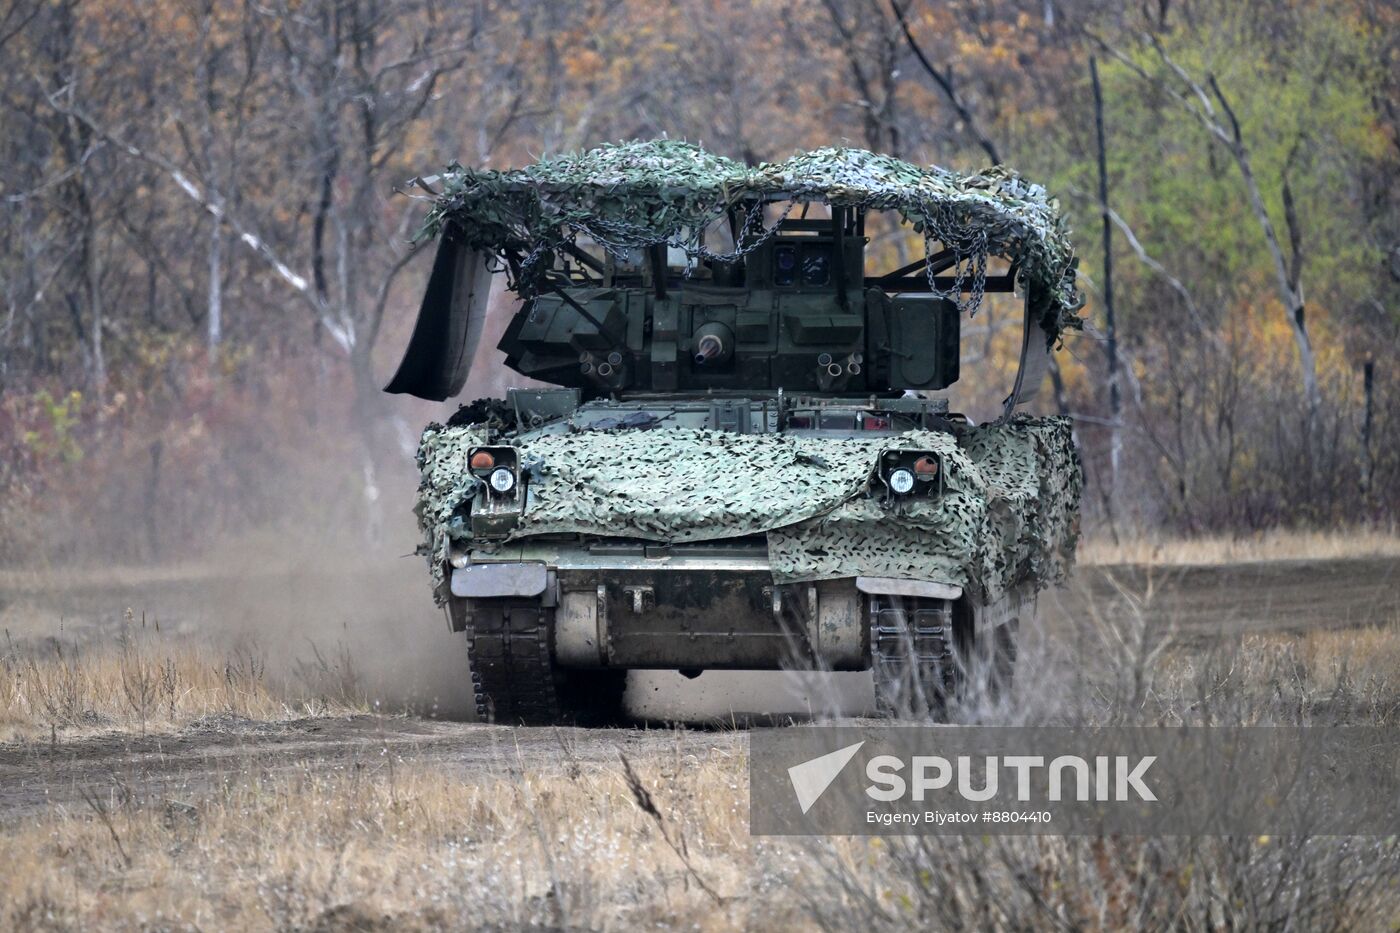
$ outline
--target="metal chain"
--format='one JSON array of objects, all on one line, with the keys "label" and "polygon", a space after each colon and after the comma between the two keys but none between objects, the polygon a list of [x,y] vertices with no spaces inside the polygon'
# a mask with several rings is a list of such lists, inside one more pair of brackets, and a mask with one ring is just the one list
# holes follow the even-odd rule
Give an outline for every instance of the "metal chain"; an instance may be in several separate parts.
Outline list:
[{"label": "metal chain", "polygon": [[[987,230],[980,228],[967,228],[959,224],[946,207],[933,205],[925,201],[921,204],[925,217],[925,246],[926,258],[932,256],[932,242],[937,241],[954,253],[954,280],[951,289],[943,290],[936,286],[934,273],[931,264],[925,267],[930,292],[936,296],[953,302],[960,312],[973,316],[980,307],[985,294],[989,249]],[[973,279],[968,299],[963,300],[964,283],[969,272]]]},{"label": "metal chain", "polygon": [[767,228],[747,246],[741,245],[749,234],[756,220],[761,229],[763,202],[756,203],[749,211],[736,239],[735,250],[732,254],[720,254],[709,250],[701,244],[696,244],[696,254],[702,258],[726,262],[733,262],[743,258],[763,245],[777,233],[781,225],[796,206],[796,201],[789,201],[787,206],[772,226]]}]

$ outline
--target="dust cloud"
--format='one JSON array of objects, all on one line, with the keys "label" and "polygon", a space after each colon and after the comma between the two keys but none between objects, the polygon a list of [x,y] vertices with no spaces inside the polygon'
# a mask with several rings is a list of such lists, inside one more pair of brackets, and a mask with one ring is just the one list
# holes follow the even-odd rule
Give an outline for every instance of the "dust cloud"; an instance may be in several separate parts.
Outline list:
[{"label": "dust cloud", "polygon": [[[456,719],[471,718],[471,697],[464,636],[449,632],[443,612],[432,603],[423,559],[389,551],[336,556],[339,548],[289,548],[270,570],[264,552],[227,557],[203,587],[204,601],[186,609],[191,620],[203,630],[255,639],[276,662],[325,678],[344,670],[356,680],[372,703],[387,711],[405,711]],[[772,716],[864,715],[874,708],[870,673],[815,674],[775,671],[709,671],[691,680],[674,671],[633,671],[629,675],[625,704],[630,715],[652,722],[742,722]]]},{"label": "dust cloud", "polygon": [[[461,398],[437,405],[399,396],[387,398],[385,413],[395,430],[358,434],[354,425],[326,422],[305,436],[301,455],[272,468],[260,448],[221,447],[221,466],[239,481],[214,491],[233,511],[275,516],[273,520],[235,535],[215,532],[172,544],[155,560],[138,547],[117,554],[95,548],[34,554],[27,568],[0,568],[0,625],[17,642],[113,646],[126,623],[161,630],[159,635],[257,659],[290,693],[327,687],[381,710],[469,720],[473,710],[464,636],[449,632],[442,610],[433,603],[424,559],[414,554],[419,534],[412,510],[417,474],[411,450],[421,424],[447,419],[460,399],[504,395],[507,387],[524,381],[500,367],[495,343],[518,303],[500,290],[491,299],[487,326]],[[633,672],[626,695],[633,715],[653,721],[718,720],[755,714],[806,714],[870,706],[870,675],[837,675],[830,681],[780,672],[709,672],[692,681],[668,671]],[[92,540],[121,540],[127,527],[164,527],[189,491],[172,472],[168,483],[147,499],[136,486],[108,485],[110,519],[88,512],[85,521],[111,524]],[[407,338],[383,340],[375,368],[386,381]],[[363,471],[363,442],[376,437],[372,471]],[[332,411],[334,399],[321,398],[321,411]],[[60,528],[68,523],[56,515],[44,520]]]}]

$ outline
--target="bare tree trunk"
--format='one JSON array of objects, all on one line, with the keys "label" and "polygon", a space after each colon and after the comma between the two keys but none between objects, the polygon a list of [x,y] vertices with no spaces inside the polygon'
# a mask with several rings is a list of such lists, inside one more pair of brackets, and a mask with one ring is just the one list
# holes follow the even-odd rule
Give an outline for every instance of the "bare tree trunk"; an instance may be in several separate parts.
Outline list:
[{"label": "bare tree trunk", "polygon": [[878,51],[874,52],[863,41],[862,23],[873,21],[876,16],[864,17],[858,12],[849,23],[844,5],[834,0],[823,1],[841,51],[846,60],[851,80],[860,100],[863,133],[867,148],[897,156],[900,152],[900,135],[895,113],[898,85],[895,58],[897,39],[893,33],[884,28],[887,22],[877,3],[872,1],[871,12],[879,17],[879,26],[874,28]]},{"label": "bare tree trunk", "polygon": [[[1308,414],[1307,434],[1311,445],[1312,425],[1321,403],[1316,360],[1307,328],[1301,274],[1303,261],[1302,242],[1285,166],[1281,190],[1290,237],[1291,257],[1285,256],[1255,174],[1251,154],[1236,114],[1213,75],[1206,75],[1210,93],[1170,56],[1156,37],[1148,36],[1144,39],[1155,49],[1159,57],[1187,90],[1180,90],[1164,79],[1150,74],[1134,59],[1098,38],[1100,47],[1142,79],[1169,95],[1225,146],[1238,167],[1246,187],[1250,206],[1263,235],[1274,267],[1279,294],[1298,354],[1303,392]],[[1215,98],[1225,115],[1226,123],[1220,121],[1210,96]]]},{"label": "bare tree trunk", "polygon": [[891,5],[907,43],[922,67],[940,88],[961,120],[994,165],[1001,163],[1000,153],[990,138],[982,129],[970,107],[956,90],[952,66],[947,67],[946,72],[940,72],[932,63],[915,39],[899,0],[891,0]]},{"label": "bare tree trunk", "polygon": [[1212,90],[1225,112],[1231,127],[1231,150],[1246,185],[1251,205],[1266,241],[1275,270],[1279,291],[1299,356],[1304,395],[1310,419],[1316,414],[1321,402],[1315,355],[1306,325],[1305,306],[1301,281],[1301,239],[1296,227],[1296,216],[1291,209],[1292,201],[1291,189],[1284,176],[1283,193],[1293,254],[1291,262],[1285,257],[1254,172],[1249,151],[1244,142],[1239,122],[1214,77],[1210,76],[1208,80]]},{"label": "bare tree trunk", "polygon": [[355,348],[349,359],[355,398],[353,409],[356,429],[361,441],[360,455],[362,479],[361,493],[364,510],[363,530],[367,544],[373,546],[381,543],[384,521],[380,476],[386,473],[392,476],[392,470],[381,470],[381,460],[388,457],[392,464],[400,449],[395,439],[391,407],[374,376],[368,348],[362,343]]},{"label": "bare tree trunk", "polygon": [[208,288],[207,333],[206,337],[208,358],[216,361],[222,337],[222,220],[215,215],[212,219],[208,256]]},{"label": "bare tree trunk", "polygon": [[1113,226],[1108,197],[1109,188],[1106,158],[1106,138],[1102,92],[1096,57],[1090,56],[1090,69],[1094,104],[1097,147],[1098,187],[1102,226],[1103,272],[1103,293],[1105,316],[1105,347],[1110,409],[1110,474],[1109,495],[1112,502],[1117,502],[1120,485],[1120,470],[1122,447],[1122,413],[1113,282],[1112,232]]},{"label": "bare tree trunk", "polygon": [[99,401],[105,400],[107,377],[103,339],[103,330],[105,325],[102,286],[102,264],[94,232],[88,232],[88,247],[85,251],[85,283],[89,308],[89,340],[91,355],[93,389]]},{"label": "bare tree trunk", "polygon": [[1373,359],[1367,359],[1363,365],[1364,414],[1361,433],[1362,447],[1362,465],[1361,488],[1364,505],[1369,506],[1371,500],[1374,465],[1372,446],[1373,417],[1374,381],[1375,365]]},{"label": "bare tree trunk", "polygon": [[149,445],[150,469],[148,474],[145,499],[145,526],[148,559],[157,560],[160,556],[158,513],[159,491],[163,450],[163,441],[158,438]]}]

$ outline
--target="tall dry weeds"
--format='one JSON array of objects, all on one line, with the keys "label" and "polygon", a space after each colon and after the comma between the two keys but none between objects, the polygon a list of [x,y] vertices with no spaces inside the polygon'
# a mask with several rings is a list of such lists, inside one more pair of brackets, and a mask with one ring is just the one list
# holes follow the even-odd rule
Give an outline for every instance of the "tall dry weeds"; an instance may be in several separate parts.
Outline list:
[{"label": "tall dry weeds", "polygon": [[167,732],[210,716],[229,716],[255,720],[273,720],[366,709],[366,695],[355,686],[354,668],[345,661],[295,664],[293,677],[270,678],[264,653],[255,642],[223,644],[162,633],[154,624],[145,625],[128,610],[117,633],[83,641],[59,638],[19,644],[8,638],[0,658],[0,741],[116,730]]},{"label": "tall dry weeds", "polygon": [[0,927],[28,928],[41,913],[62,930],[116,924],[232,929],[599,929],[647,926],[734,928],[763,916],[800,920],[796,905],[750,896],[788,871],[783,865],[765,866],[766,844],[746,838],[744,809],[737,799],[745,783],[743,756],[718,753],[698,763],[681,751],[632,761],[633,779],[650,788],[656,813],[644,812],[620,763],[523,766],[504,755],[498,774],[467,780],[449,767],[388,763],[372,748],[363,758],[339,770],[242,771],[210,797],[190,807],[97,793],[95,805],[28,823],[0,836],[0,851],[12,869],[0,878]]},{"label": "tall dry weeds", "polygon": [[[1279,837],[981,837],[917,836],[813,840],[802,845],[813,870],[799,885],[808,915],[822,930],[1081,930],[1391,930],[1400,911],[1400,839],[1317,836]],[[1093,604],[1052,642],[1035,643],[1034,661],[1009,697],[973,691],[948,711],[954,721],[1073,726],[1133,725],[1266,726],[1396,725],[1400,706],[1400,624],[1354,630],[1312,632],[1300,637],[1223,638],[1207,644],[1177,643],[1173,624],[1151,611],[1155,592],[1150,578],[1144,591],[1121,589],[1109,604]]]}]

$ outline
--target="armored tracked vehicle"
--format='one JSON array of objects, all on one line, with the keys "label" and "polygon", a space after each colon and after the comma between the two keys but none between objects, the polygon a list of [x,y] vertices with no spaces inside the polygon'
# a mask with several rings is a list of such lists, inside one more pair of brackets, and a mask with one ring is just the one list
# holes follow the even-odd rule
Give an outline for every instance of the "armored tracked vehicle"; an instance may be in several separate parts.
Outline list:
[{"label": "armored tracked vehicle", "polygon": [[[1011,675],[1018,626],[1031,624],[1037,591],[1062,579],[1074,557],[1081,475],[1068,420],[1017,412],[1036,393],[1061,332],[1078,325],[1074,258],[1061,222],[1043,190],[999,169],[970,177],[852,149],[824,149],[752,168],[673,140],[608,146],[507,172],[456,167],[416,184],[434,200],[425,231],[441,240],[409,348],[387,390],[441,401],[460,391],[482,334],[493,275],[523,299],[499,343],[507,367],[531,381],[500,399],[475,400],[422,435],[419,515],[434,591],[452,629],[466,637],[479,715],[502,723],[604,721],[618,713],[626,671],[636,669],[874,670],[877,704],[886,715],[936,716],[971,689],[1003,690]],[[974,426],[938,395],[960,378],[960,332],[987,292],[1018,295],[1024,324],[1018,373],[997,421]],[[923,234],[923,257],[885,272],[869,269],[867,222],[881,212]]]}]

